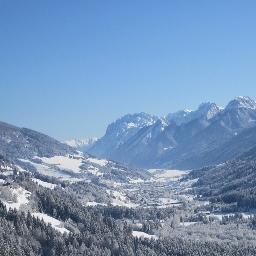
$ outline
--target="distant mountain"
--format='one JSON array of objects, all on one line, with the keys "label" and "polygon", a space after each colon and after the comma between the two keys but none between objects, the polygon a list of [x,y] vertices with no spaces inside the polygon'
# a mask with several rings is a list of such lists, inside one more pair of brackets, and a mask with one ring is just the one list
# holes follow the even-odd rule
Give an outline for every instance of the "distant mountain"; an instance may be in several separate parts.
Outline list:
[{"label": "distant mountain", "polygon": [[146,126],[141,129],[134,135],[130,137],[127,141],[111,152],[112,153],[111,157],[114,159],[132,166],[144,167],[147,162],[147,166],[151,166],[152,162],[151,161],[155,159],[167,146],[171,145],[175,145],[175,141],[169,140],[166,137],[161,139],[161,135],[165,129],[168,125],[164,119],[159,119],[153,125]]},{"label": "distant mountain", "polygon": [[[167,151],[177,147],[179,140],[184,140],[184,132],[186,137],[188,135],[186,130],[183,131],[183,126],[191,122],[196,119],[202,118],[200,119],[208,120],[216,115],[221,110],[215,103],[205,103],[200,105],[196,111],[191,111],[187,110],[181,111],[167,115],[165,118],[159,118],[154,116],[153,121],[145,122],[135,130],[128,134],[130,135],[123,139],[122,133],[119,133],[119,140],[123,142],[118,144],[117,142],[114,147],[109,147],[106,151],[104,150],[108,142],[106,142],[105,135],[101,141],[92,148],[101,151],[101,156],[123,162],[131,166],[146,167],[150,167],[155,166],[157,159]],[[98,155],[98,151],[89,150],[90,153]],[[112,143],[116,142],[114,135],[111,138]],[[190,133],[193,133],[193,125],[191,125]],[[116,122],[110,125],[112,127],[116,127]],[[125,117],[118,120],[126,120],[126,115]],[[195,127],[196,133],[199,128]],[[107,130],[106,134],[110,133]]]},{"label": "distant mountain", "polygon": [[254,100],[247,96],[240,96],[235,99],[229,102],[229,103],[226,108],[226,110],[231,109],[249,109],[256,110],[256,104]]},{"label": "distant mountain", "polygon": [[[136,129],[132,129],[129,133],[127,127],[126,116],[111,124],[107,131],[105,136],[96,143],[89,152],[133,166],[145,168],[158,167],[188,169],[201,167],[210,164],[218,163],[235,157],[249,148],[253,144],[248,139],[244,146],[242,136],[247,130],[256,126],[256,102],[250,98],[240,96],[229,102],[225,108],[220,108],[214,103],[202,103],[196,111],[184,110],[169,114],[164,118],[150,117],[150,122],[144,122],[143,125],[135,125]],[[254,137],[252,132],[250,138]],[[149,117],[149,116],[143,113],[144,116]],[[130,118],[134,115],[129,115]]]},{"label": "distant mountain", "polygon": [[87,152],[95,143],[98,139],[96,138],[90,138],[86,139],[73,139],[65,141],[66,144],[74,148],[83,152]]},{"label": "distant mountain", "polygon": [[89,149],[89,153],[97,156],[104,157],[110,159],[115,158],[113,152],[126,142],[139,131],[143,128],[151,125],[155,123],[158,119],[158,117],[144,113],[137,113],[132,115],[128,114],[117,120],[109,125],[104,136],[100,139]]},{"label": "distant mountain", "polygon": [[[246,129],[254,127],[256,119],[256,109],[251,106],[256,106],[256,103],[247,97],[239,97],[230,102],[225,109],[219,112],[219,113],[209,120],[203,119],[197,119],[184,125],[182,125],[178,128],[178,132],[182,131],[179,137],[183,136],[183,138],[175,149],[167,151],[157,159],[157,164],[166,166],[170,166],[183,169],[190,168],[198,168],[210,164],[220,163],[221,162],[236,157],[239,152],[244,148],[234,144],[233,139]],[[233,150],[231,154],[224,154],[220,156],[219,154],[225,145],[227,151],[229,143],[233,143],[232,148],[237,147],[237,150]],[[192,127],[190,126],[195,126],[194,132],[189,135]]]},{"label": "distant mountain", "polygon": [[231,139],[224,143],[219,147],[211,151],[209,151],[205,154],[201,156],[202,161],[207,165],[224,162],[225,161],[230,160],[234,158],[243,154],[243,153],[248,151],[256,145],[256,127],[251,127],[253,128],[249,128],[245,129],[240,133],[232,137]]},{"label": "distant mountain", "polygon": [[177,112],[168,114],[166,118],[168,122],[168,123],[173,122],[174,122],[178,125],[184,124],[196,119],[200,118],[204,118],[208,120],[212,118],[216,115],[221,111],[221,108],[219,107],[214,103],[206,102],[208,103],[203,103],[199,106],[197,110],[194,111],[185,109]]},{"label": "distant mountain", "polygon": [[192,114],[194,111],[188,109],[184,109],[173,113],[169,113],[165,118],[168,123],[170,123],[174,122],[178,125],[180,125],[184,123],[186,123],[192,120]]}]

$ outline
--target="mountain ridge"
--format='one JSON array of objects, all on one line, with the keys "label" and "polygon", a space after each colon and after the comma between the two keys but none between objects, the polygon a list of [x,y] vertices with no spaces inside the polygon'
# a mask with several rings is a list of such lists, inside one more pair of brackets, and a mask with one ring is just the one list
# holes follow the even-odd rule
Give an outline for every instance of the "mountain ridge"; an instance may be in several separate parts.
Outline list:
[{"label": "mountain ridge", "polygon": [[64,154],[70,153],[74,153],[76,151],[66,144],[62,143],[51,137],[42,133],[26,128],[21,128],[4,122],[0,122],[0,154],[6,157],[11,159],[22,158],[28,158],[32,157],[36,155],[41,156],[48,156]]},{"label": "mountain ridge", "polygon": [[[223,144],[233,143],[232,139],[246,129],[256,126],[256,102],[247,96],[239,96],[229,102],[225,108],[219,107],[216,103],[208,102],[200,104],[197,110],[184,110],[169,114],[163,118],[154,116],[153,122],[144,123],[141,127],[134,124],[137,128],[124,139],[122,137],[122,131],[119,132],[120,127],[116,126],[116,122],[126,119],[126,116],[120,118],[116,121],[110,124],[105,135],[87,152],[103,157],[109,158],[129,165],[135,167],[145,168],[154,167],[179,168],[186,169],[202,167],[207,154],[215,151],[217,155],[218,148],[223,146]],[[115,136],[111,137],[113,147],[103,148],[107,142],[106,138],[110,130],[115,130],[119,135],[119,142],[115,143]],[[226,154],[222,159],[229,159],[226,157],[235,157],[238,151],[233,150],[234,155]],[[128,116],[136,119],[141,113]],[[216,162],[207,161],[211,164]]]}]

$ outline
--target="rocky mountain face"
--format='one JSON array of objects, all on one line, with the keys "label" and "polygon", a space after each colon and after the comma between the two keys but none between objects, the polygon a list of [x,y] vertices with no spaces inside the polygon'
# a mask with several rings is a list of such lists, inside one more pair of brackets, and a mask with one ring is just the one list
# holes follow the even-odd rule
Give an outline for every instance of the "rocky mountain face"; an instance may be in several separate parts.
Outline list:
[{"label": "rocky mountain face", "polygon": [[[194,111],[188,110],[179,111],[175,113],[168,114],[165,118],[159,118],[150,116],[143,113],[145,122],[137,124],[140,114],[130,115],[124,117],[111,124],[108,128],[105,136],[97,142],[89,152],[125,163],[129,165],[143,168],[156,167],[162,167],[188,169],[201,167],[205,165],[217,163],[227,160],[234,157],[243,152],[243,146],[245,150],[250,148],[254,141],[253,133],[250,129],[256,126],[256,102],[248,97],[239,97],[229,102],[225,108],[220,108],[214,103],[204,103],[200,105],[198,109]],[[251,140],[240,139],[243,136],[250,136]],[[128,127],[135,127],[129,131]],[[241,144],[246,142],[246,146]],[[125,121],[130,119],[134,121]],[[246,135],[247,131],[250,135]]]},{"label": "rocky mountain face", "polygon": [[100,139],[92,146],[88,152],[94,155],[111,159],[115,159],[113,152],[117,150],[120,146],[124,144],[132,137],[138,132],[145,127],[149,126],[155,123],[158,119],[157,117],[144,113],[139,113],[131,115],[131,114],[126,115],[109,125],[106,132],[104,136]]},{"label": "rocky mountain face", "polygon": [[[185,139],[181,140],[179,144],[175,149],[167,151],[157,160],[159,165],[172,166],[182,168],[198,168],[210,164],[219,163],[234,157],[242,150],[241,145],[236,144],[236,136],[237,136],[244,131],[255,126],[256,114],[255,108],[252,103],[252,100],[246,97],[239,97],[228,104],[226,108],[221,111],[212,118],[208,120],[205,118],[200,118],[183,125],[183,130],[181,134]],[[231,146],[237,149],[232,151],[232,153],[219,155],[219,154],[225,147],[225,151],[229,150]],[[191,127],[193,131],[191,134]],[[193,125],[196,128],[192,128]],[[254,106],[256,105],[254,101]]]},{"label": "rocky mountain face", "polygon": [[178,125],[184,124],[196,119],[201,118],[205,118],[208,120],[212,118],[217,114],[219,113],[221,109],[214,103],[206,102],[208,103],[203,103],[200,105],[199,105],[198,109],[194,111],[185,109],[177,112],[168,114],[166,117],[167,121],[170,123],[174,122]]}]

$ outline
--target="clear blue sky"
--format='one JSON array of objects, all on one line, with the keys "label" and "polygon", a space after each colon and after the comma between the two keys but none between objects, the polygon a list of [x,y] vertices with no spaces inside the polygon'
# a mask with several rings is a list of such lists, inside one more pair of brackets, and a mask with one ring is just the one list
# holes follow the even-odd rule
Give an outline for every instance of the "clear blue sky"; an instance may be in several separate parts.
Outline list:
[{"label": "clear blue sky", "polygon": [[163,115],[186,107],[195,108],[201,101],[214,101],[223,106],[228,100],[238,95],[248,95],[254,97],[256,93],[256,1],[252,0],[193,0],[123,0],[74,0],[0,0],[0,87],[1,91],[0,110],[0,120],[21,126],[36,129],[62,140],[68,138],[79,137],[102,136],[109,122],[124,114],[143,111],[159,115]]}]

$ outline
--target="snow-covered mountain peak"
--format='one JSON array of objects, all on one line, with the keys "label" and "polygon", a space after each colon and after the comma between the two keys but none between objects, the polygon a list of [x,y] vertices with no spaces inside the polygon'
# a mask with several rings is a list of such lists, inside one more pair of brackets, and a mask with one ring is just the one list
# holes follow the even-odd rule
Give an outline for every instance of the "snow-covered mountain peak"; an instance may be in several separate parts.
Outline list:
[{"label": "snow-covered mountain peak", "polygon": [[197,111],[194,112],[197,112],[197,116],[199,117],[201,116],[205,116],[207,120],[211,119],[212,118],[218,113],[221,111],[221,108],[214,103],[210,102],[208,102],[200,104]]},{"label": "snow-covered mountain peak", "polygon": [[255,100],[254,100],[247,96],[239,96],[234,99],[235,100],[230,101],[226,107],[226,110],[233,109],[240,109],[238,108],[251,109],[256,110],[256,104]]},{"label": "snow-covered mountain peak", "polygon": [[166,120],[169,124],[173,122],[174,122],[178,125],[182,125],[180,124],[187,122],[189,114],[193,111],[192,110],[184,109],[185,110],[180,110],[176,112],[172,113],[170,113],[166,116]]},{"label": "snow-covered mountain peak", "polygon": [[109,125],[104,136],[95,143],[91,149],[90,147],[89,153],[100,156],[112,157],[105,153],[116,149],[127,141],[141,129],[145,127],[153,125],[159,118],[156,116],[141,112],[142,113],[128,114],[118,119]]},{"label": "snow-covered mountain peak", "polygon": [[138,129],[154,124],[158,119],[158,117],[142,112],[141,113],[129,114],[126,115],[118,119],[107,127],[106,136],[107,134],[111,134],[117,137],[118,137],[122,135],[131,129]]},{"label": "snow-covered mountain peak", "polygon": [[187,123],[195,119],[202,118],[200,117],[204,117],[208,120],[212,118],[218,113],[221,111],[221,108],[216,105],[215,103],[207,102],[199,105],[198,109],[193,111],[193,110],[186,109],[178,111],[174,113],[171,113],[167,115],[166,119],[168,123],[174,122],[178,125],[180,125],[184,123]]},{"label": "snow-covered mountain peak", "polygon": [[64,142],[68,145],[76,149],[85,153],[86,152],[98,141],[98,138],[92,137],[94,138],[78,139],[72,139]]},{"label": "snow-covered mountain peak", "polygon": [[94,137],[95,138],[79,139],[72,139],[65,141],[66,144],[72,147],[77,148],[85,146],[87,146],[91,145],[97,141],[98,139]]},{"label": "snow-covered mountain peak", "polygon": [[166,119],[167,118],[161,118],[156,122],[159,122],[163,127],[167,127],[169,125]]},{"label": "snow-covered mountain peak", "polygon": [[151,127],[156,131],[160,132],[164,130],[169,124],[167,120],[165,119],[167,118],[160,118],[152,125],[148,127]]}]

